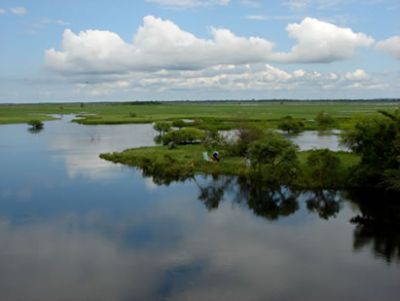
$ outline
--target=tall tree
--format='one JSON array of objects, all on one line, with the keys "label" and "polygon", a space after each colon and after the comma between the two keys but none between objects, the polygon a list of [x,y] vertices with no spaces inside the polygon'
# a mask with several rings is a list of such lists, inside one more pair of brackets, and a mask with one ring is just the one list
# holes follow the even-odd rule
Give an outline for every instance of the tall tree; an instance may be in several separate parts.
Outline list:
[{"label": "tall tree", "polygon": [[378,188],[392,189],[400,191],[400,111],[396,110],[393,114],[381,111],[379,115],[370,117],[364,116],[356,118],[352,127],[345,131],[342,137],[343,142],[354,152],[361,156],[361,161],[353,173],[353,178],[356,184],[363,186],[374,186]]}]

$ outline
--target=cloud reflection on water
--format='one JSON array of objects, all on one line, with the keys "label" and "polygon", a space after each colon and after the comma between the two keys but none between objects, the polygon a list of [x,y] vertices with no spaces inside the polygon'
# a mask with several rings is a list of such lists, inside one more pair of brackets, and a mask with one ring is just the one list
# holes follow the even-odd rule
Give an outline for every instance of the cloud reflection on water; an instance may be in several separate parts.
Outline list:
[{"label": "cloud reflection on water", "polygon": [[[154,145],[154,140],[155,132],[152,128],[152,124],[135,124],[104,126],[105,125],[86,126],[75,124],[69,124],[66,128],[65,123],[57,122],[53,122],[52,127],[49,126],[49,130],[54,132],[48,136],[48,141],[49,149],[55,152],[54,157],[64,159],[66,164],[67,173],[70,178],[75,178],[79,176],[83,176],[93,180],[105,180],[118,177],[121,173],[121,166],[109,162],[99,158],[100,153],[119,151],[129,148]],[[71,119],[67,117],[63,120],[66,122]]]},{"label": "cloud reflection on water", "polygon": [[[352,237],[348,220],[354,213],[346,208],[328,224],[316,216],[304,218],[304,203],[298,215],[286,218],[278,223],[267,222],[262,218],[254,218],[251,212],[229,202],[222,202],[217,210],[209,212],[184,198],[171,195],[165,201],[156,203],[152,210],[139,215],[127,214],[116,219],[104,213],[67,214],[44,220],[39,219],[20,224],[13,224],[4,217],[0,223],[0,291],[3,300],[217,300],[274,300],[299,298],[306,300],[335,300],[339,297],[345,298],[351,290],[354,300],[374,300],[379,296],[371,283],[388,288],[388,296],[398,292],[397,279],[398,271],[394,269],[385,269],[371,260],[368,254],[352,254]],[[353,276],[358,274],[363,275],[355,284]],[[354,287],[363,287],[360,292]]]}]

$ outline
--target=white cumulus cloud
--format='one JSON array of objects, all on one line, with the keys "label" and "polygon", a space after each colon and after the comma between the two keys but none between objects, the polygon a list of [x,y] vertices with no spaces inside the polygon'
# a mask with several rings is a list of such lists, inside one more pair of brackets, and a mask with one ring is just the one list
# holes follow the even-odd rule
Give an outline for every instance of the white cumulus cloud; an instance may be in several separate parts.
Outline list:
[{"label": "white cumulus cloud", "polygon": [[64,32],[62,42],[63,52],[52,49],[47,50],[45,54],[46,65],[53,70],[69,72],[119,72],[137,70],[143,70],[178,69],[182,70],[191,69],[199,69],[218,64],[227,64],[231,63],[238,64],[262,61],[267,59],[272,50],[273,44],[267,40],[256,37],[239,37],[227,29],[211,28],[212,39],[208,40],[197,38],[192,34],[181,29],[171,21],[159,19],[148,15],[144,20],[144,24],[139,28],[132,43],[127,43],[120,38],[118,34],[109,31],[91,30],[84,31],[76,34],[67,28]]},{"label": "white cumulus cloud", "polygon": [[274,43],[268,40],[258,37],[242,37],[225,28],[211,28],[211,39],[202,39],[178,27],[175,23],[152,16],[146,16],[143,21],[143,25],[139,27],[132,42],[126,42],[116,33],[103,30],[88,30],[76,33],[67,28],[64,32],[62,39],[62,50],[48,49],[45,53],[45,63],[50,69],[64,73],[118,73],[139,71],[176,70],[196,70],[218,65],[231,64],[236,65],[243,64],[275,62],[286,63],[326,63],[351,58],[356,48],[370,45],[374,40],[362,33],[354,33],[350,28],[343,28],[311,18],[306,18],[299,24],[294,23],[287,26],[288,35],[298,41],[289,53],[273,52]]},{"label": "white cumulus cloud", "polygon": [[339,60],[348,59],[352,57],[356,48],[369,46],[374,42],[373,38],[368,36],[363,33],[355,33],[349,28],[340,27],[330,23],[321,21],[317,19],[306,17],[300,24],[296,23],[289,24],[286,29],[290,37],[297,40],[297,44],[291,48],[291,52],[279,54],[277,57],[281,62],[298,63],[327,63]]},{"label": "white cumulus cloud", "polygon": [[394,36],[392,37],[387,39],[379,42],[377,43],[376,47],[381,50],[391,55],[392,56],[397,59],[400,59],[400,36]]},{"label": "white cumulus cloud", "polygon": [[362,69],[358,69],[353,72],[348,72],[345,74],[345,78],[348,80],[353,81],[361,81],[369,79],[369,75]]}]

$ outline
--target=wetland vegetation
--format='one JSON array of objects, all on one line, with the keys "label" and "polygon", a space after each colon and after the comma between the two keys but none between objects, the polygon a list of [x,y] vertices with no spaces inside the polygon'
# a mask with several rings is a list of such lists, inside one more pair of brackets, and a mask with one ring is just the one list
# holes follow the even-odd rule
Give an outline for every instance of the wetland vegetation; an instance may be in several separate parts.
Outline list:
[{"label": "wetland vegetation", "polygon": [[78,117],[75,122],[88,125],[105,124],[152,123],[158,121],[164,121],[191,120],[193,124],[199,128],[208,129],[228,129],[239,128],[243,122],[263,127],[276,128],[283,117],[290,116],[296,121],[303,121],[305,130],[318,129],[315,119],[318,113],[324,112],[335,119],[335,128],[342,128],[354,114],[364,114],[368,115],[375,114],[377,110],[393,110],[400,105],[397,100],[377,101],[278,101],[260,101],[192,102],[134,102],[112,103],[86,103],[42,104],[0,104],[0,124],[27,122],[32,119],[47,120],[55,119],[54,114],[74,114]]},{"label": "wetland vegetation", "polygon": [[[400,185],[400,115],[399,110],[389,111],[380,110],[374,114],[355,116],[346,121],[342,129],[342,142],[350,148],[351,153],[333,152],[327,149],[304,152],[299,152],[297,146],[277,132],[257,125],[242,123],[234,138],[228,139],[215,130],[203,130],[194,126],[173,129],[167,122],[154,124],[163,136],[156,141],[164,143],[164,147],[133,149],[118,153],[101,154],[101,158],[141,168],[145,174],[167,178],[184,179],[199,174],[229,175],[246,176],[260,180],[272,186],[285,185],[303,189],[318,188],[348,189],[352,188],[371,187],[378,189],[400,191]],[[318,128],[325,131],[339,123],[326,111],[319,111],[313,120]],[[293,133],[300,131],[303,125],[303,121],[296,121],[290,116],[284,116],[277,125],[280,129]],[[207,155],[217,150],[223,159],[217,162]]]},{"label": "wetland vegetation", "polygon": [[[228,175],[246,176],[261,179],[270,184],[291,185],[298,188],[334,188],[373,187],[379,189],[400,190],[399,155],[400,146],[398,102],[352,102],[332,101],[326,102],[304,101],[260,101],[236,102],[184,102],[162,103],[158,102],[136,103],[97,103],[18,105],[1,105],[0,123],[20,122],[28,118],[32,129],[37,130],[44,119],[55,119],[57,114],[74,113],[77,117],[74,122],[88,125],[136,123],[152,123],[159,135],[156,139],[160,146],[132,149],[117,153],[103,153],[100,158],[137,167],[157,178],[184,179],[199,174]],[[300,152],[294,144],[275,131],[278,129],[291,135],[307,130],[327,131],[339,128],[342,132],[342,141],[351,149],[350,153],[325,150]],[[235,137],[229,139],[221,134],[221,130],[235,130]],[[215,163],[211,155],[216,149],[223,160]],[[34,124],[31,116],[35,116]]]}]

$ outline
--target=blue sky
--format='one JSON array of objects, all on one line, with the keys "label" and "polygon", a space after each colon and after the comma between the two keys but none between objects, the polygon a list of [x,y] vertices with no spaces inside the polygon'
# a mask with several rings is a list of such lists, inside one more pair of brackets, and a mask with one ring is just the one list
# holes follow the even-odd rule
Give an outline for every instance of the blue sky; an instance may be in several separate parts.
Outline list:
[{"label": "blue sky", "polygon": [[400,2],[396,0],[297,0],[275,1],[237,0],[202,0],[92,1],[0,0],[0,102],[31,102],[121,100],[249,99],[290,98],[359,98],[400,97]]}]

